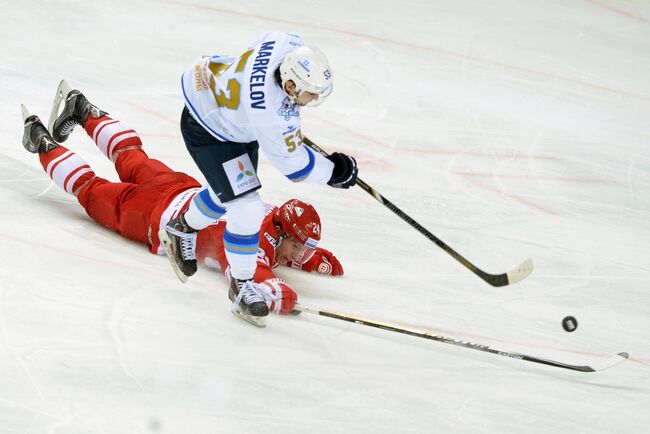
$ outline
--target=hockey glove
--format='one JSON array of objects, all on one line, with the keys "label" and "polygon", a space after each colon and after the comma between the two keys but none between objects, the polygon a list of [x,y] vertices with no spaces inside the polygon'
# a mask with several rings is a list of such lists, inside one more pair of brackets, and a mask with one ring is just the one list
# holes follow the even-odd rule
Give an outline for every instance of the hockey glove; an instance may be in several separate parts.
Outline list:
[{"label": "hockey glove", "polygon": [[318,272],[319,274],[336,276],[343,275],[344,271],[342,266],[338,259],[329,251],[319,247],[317,247],[315,252],[311,258],[306,262],[302,264],[293,262],[289,262],[287,265],[293,268],[297,268],[309,272]]},{"label": "hockey glove", "polygon": [[335,152],[326,157],[327,158],[334,163],[334,167],[332,175],[327,184],[333,187],[345,189],[355,185],[357,181],[358,169],[355,158],[342,153]]},{"label": "hockey glove", "polygon": [[267,279],[257,285],[257,288],[263,291],[263,296],[270,311],[283,315],[287,315],[292,312],[295,307],[297,300],[297,295],[286,283],[283,279],[277,278],[270,279]]}]

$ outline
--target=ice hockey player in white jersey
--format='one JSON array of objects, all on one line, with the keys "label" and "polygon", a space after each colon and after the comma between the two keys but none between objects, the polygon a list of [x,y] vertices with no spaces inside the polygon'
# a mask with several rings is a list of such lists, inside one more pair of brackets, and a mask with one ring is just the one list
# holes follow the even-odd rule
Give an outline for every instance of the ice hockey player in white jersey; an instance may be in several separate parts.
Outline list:
[{"label": "ice hockey player in white jersey", "polygon": [[[292,181],[326,184],[336,188],[346,189],[356,184],[358,169],[354,157],[336,152],[326,157],[304,146],[300,122],[301,107],[319,105],[332,92],[332,73],[327,60],[320,50],[305,46],[299,36],[284,33],[270,32],[262,35],[251,47],[238,57],[213,55],[199,58],[182,75],[181,82],[185,105],[181,118],[181,130],[187,149],[208,182],[194,198],[187,211],[171,221],[159,235],[172,264],[186,276],[196,273],[195,247],[190,249],[197,232],[226,214],[227,222],[224,238],[227,260],[231,267],[232,280],[229,296],[233,303],[232,312],[247,320],[268,316],[268,308],[254,282],[260,225],[264,217],[264,206],[257,190],[262,187],[256,172],[258,161],[258,148],[262,150],[274,167]],[[308,248],[314,241],[309,238],[304,242]]]}]

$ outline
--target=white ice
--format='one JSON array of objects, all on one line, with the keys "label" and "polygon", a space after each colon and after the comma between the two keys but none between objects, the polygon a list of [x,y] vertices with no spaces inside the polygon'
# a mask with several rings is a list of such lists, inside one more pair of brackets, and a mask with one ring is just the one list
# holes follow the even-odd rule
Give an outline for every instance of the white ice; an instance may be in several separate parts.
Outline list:
[{"label": "white ice", "polygon": [[[0,22],[0,223],[0,434],[163,433],[641,433],[650,426],[650,3],[638,0],[348,1],[68,1],[2,0]],[[335,75],[335,92],[323,106],[303,111],[303,132],[328,151],[346,151],[358,157],[362,179],[483,270],[500,274],[530,256],[537,267],[529,278],[511,287],[491,288],[358,187],[347,191],[290,183],[261,158],[262,197],[276,204],[294,196],[316,204],[324,224],[323,246],[337,253],[346,270],[344,278],[328,278],[287,269],[277,272],[298,290],[300,303],[569,363],[596,364],[621,351],[630,352],[630,360],[600,373],[573,372],[310,315],[270,318],[267,329],[257,329],[230,314],[224,278],[204,268],[183,286],[165,260],[93,223],[73,199],[49,180],[34,157],[22,148],[21,102],[46,120],[58,80],[66,78],[98,105],[140,132],[149,154],[200,179],[200,175],[183,144],[177,124],[182,107],[179,73],[202,54],[238,54],[259,34],[270,29],[297,33],[327,54]],[[79,128],[67,143],[105,177],[117,181],[113,168]],[[565,315],[575,315],[580,325],[575,333],[565,333],[559,324]]]}]

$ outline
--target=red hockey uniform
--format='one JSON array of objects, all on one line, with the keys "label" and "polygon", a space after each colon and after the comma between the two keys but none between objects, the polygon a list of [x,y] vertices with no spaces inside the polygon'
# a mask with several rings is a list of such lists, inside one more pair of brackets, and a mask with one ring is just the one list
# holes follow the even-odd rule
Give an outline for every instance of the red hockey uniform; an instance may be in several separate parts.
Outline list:
[{"label": "red hockey uniform", "polygon": [[[121,182],[114,183],[97,176],[86,162],[76,154],[61,145],[47,153],[39,153],[43,170],[65,191],[75,195],[90,217],[103,226],[127,238],[147,245],[152,253],[164,254],[157,235],[167,222],[185,210],[201,185],[193,178],[186,174],[174,171],[159,161],[148,157],[142,149],[142,143],[136,132],[118,121],[105,116],[97,119],[89,117],[84,126],[85,130],[105,155],[114,162]],[[261,228],[255,281],[263,285],[273,297],[269,310],[282,314],[292,312],[297,299],[296,294],[284,280],[275,276],[272,269],[279,265],[276,261],[276,244],[278,240],[275,224],[272,217],[276,207],[266,204],[266,216]],[[223,242],[226,219],[225,215],[221,220],[199,232],[197,237],[196,256],[198,261],[211,267],[218,267],[225,273],[228,267]],[[313,256],[304,263],[287,263],[290,267],[332,275],[343,275],[343,270],[341,265],[330,251],[317,247]]]}]

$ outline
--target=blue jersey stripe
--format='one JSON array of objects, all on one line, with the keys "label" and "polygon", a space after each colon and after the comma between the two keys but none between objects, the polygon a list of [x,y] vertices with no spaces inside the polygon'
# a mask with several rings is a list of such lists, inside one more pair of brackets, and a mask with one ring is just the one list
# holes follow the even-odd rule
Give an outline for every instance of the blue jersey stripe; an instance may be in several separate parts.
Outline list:
[{"label": "blue jersey stripe", "polygon": [[227,243],[224,243],[224,247],[226,251],[231,253],[243,255],[256,255],[258,251],[258,247],[257,246],[253,247],[244,247],[236,245],[231,245]]},{"label": "blue jersey stripe", "polygon": [[257,254],[259,242],[259,232],[251,235],[240,235],[231,233],[226,230],[224,233],[224,246],[226,250],[231,253],[247,255],[252,255]]},{"label": "blue jersey stripe", "polygon": [[300,170],[291,174],[286,175],[287,178],[294,182],[299,182],[305,179],[312,171],[315,165],[315,158],[313,152],[308,148],[303,146],[307,153],[308,153],[309,159],[307,166]]},{"label": "blue jersey stripe", "polygon": [[199,116],[196,110],[189,100],[185,91],[184,86],[184,78],[182,74],[181,79],[181,86],[183,93],[184,98],[186,103],[193,114],[195,119],[197,119],[204,128],[210,132],[214,136],[222,141],[226,142],[230,141],[228,139],[223,137],[207,125],[203,119]]}]

